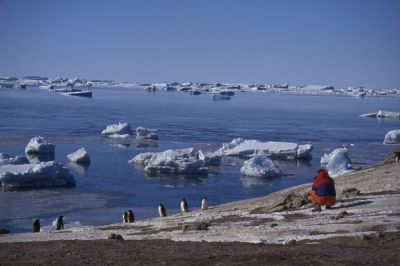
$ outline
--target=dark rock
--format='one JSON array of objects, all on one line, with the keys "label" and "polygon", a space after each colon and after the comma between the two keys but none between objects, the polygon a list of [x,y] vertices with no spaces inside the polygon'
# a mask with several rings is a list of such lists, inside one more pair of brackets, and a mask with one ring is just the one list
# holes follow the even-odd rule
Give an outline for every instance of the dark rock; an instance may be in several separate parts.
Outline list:
[{"label": "dark rock", "polygon": [[277,223],[273,223],[269,226],[272,228],[278,226],[278,224]]},{"label": "dark rock", "polygon": [[396,157],[400,157],[400,149],[395,149],[391,151],[387,156],[384,161],[385,164],[389,163],[396,162]]},{"label": "dark rock", "polygon": [[338,213],[335,217],[336,220],[340,220],[338,219],[342,218],[346,215],[348,215],[348,212],[346,211],[342,211]]},{"label": "dark rock", "polygon": [[116,239],[116,235],[117,237],[116,233],[110,233],[107,237],[107,239]]},{"label": "dark rock", "polygon": [[365,234],[362,234],[360,237],[361,240],[371,240],[372,239],[369,235]]},{"label": "dark rock", "polygon": [[287,243],[286,241],[286,245],[295,245],[296,244],[296,240],[292,239],[293,240],[289,240]]},{"label": "dark rock", "polygon": [[342,191],[342,193],[343,197],[347,198],[354,197],[360,194],[360,191],[358,189],[354,188],[348,188],[350,189],[346,189]]},{"label": "dark rock", "polygon": [[117,234],[115,237],[116,240],[123,240],[125,239],[121,236],[123,235]]},{"label": "dark rock", "polygon": [[7,234],[11,233],[10,232],[9,230],[3,228],[1,229],[0,230],[0,235]]},{"label": "dark rock", "polygon": [[204,230],[208,230],[208,228],[210,225],[210,223],[205,222],[201,222],[199,223],[183,225],[182,227],[182,231],[184,232],[189,231]]}]

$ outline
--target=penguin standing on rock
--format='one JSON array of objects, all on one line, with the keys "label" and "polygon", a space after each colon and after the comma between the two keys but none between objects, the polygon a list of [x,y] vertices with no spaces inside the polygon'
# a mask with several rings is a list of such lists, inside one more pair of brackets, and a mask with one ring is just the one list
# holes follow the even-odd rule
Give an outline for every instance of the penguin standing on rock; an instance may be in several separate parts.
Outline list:
[{"label": "penguin standing on rock", "polygon": [[123,215],[123,223],[128,223],[128,212],[124,212]]},{"label": "penguin standing on rock", "polygon": [[159,215],[160,217],[164,217],[167,216],[166,211],[166,210],[163,204],[160,203],[158,209]]},{"label": "penguin standing on rock", "polygon": [[56,226],[56,230],[63,230],[64,228],[64,216],[59,216],[58,220],[57,218]]},{"label": "penguin standing on rock", "polygon": [[128,210],[128,223],[133,223],[134,221],[134,214],[132,210]]},{"label": "penguin standing on rock", "polygon": [[190,211],[188,209],[188,204],[184,198],[183,198],[181,202],[180,208],[181,206],[181,212],[186,212]]},{"label": "penguin standing on rock", "polygon": [[34,233],[39,232],[40,232],[40,226],[41,228],[40,221],[39,219],[36,219],[33,224],[33,231]]},{"label": "penguin standing on rock", "polygon": [[201,206],[202,210],[207,210],[208,208],[208,202],[206,198],[207,197],[203,197],[202,199]]}]

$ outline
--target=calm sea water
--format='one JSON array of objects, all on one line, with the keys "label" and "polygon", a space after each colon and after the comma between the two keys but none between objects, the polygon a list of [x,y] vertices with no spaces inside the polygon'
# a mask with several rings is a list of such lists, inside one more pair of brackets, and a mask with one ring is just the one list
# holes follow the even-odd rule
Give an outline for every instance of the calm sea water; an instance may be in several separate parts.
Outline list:
[{"label": "calm sea water", "polygon": [[[6,228],[16,232],[30,230],[33,219],[40,218],[43,225],[48,225],[60,214],[66,215],[67,222],[78,221],[84,225],[95,225],[120,222],[123,210],[133,209],[138,220],[157,216],[157,206],[161,202],[165,205],[169,214],[178,212],[180,199],[187,198],[190,209],[199,208],[201,198],[204,194],[212,205],[264,195],[292,186],[312,181],[312,177],[318,168],[321,155],[343,145],[348,148],[355,167],[380,161],[394,147],[381,144],[388,130],[400,128],[400,120],[381,120],[359,117],[360,114],[381,110],[400,111],[400,98],[373,98],[361,99],[348,97],[288,95],[253,93],[240,93],[228,101],[213,101],[211,95],[194,96],[179,92],[165,92],[149,93],[143,90],[115,89],[93,89],[93,99],[66,96],[34,88],[23,91],[0,89],[0,151],[15,155],[23,155],[25,146],[32,136],[41,135],[56,145],[55,160],[69,166],[77,181],[76,188],[60,189],[48,189],[0,192],[0,228]],[[285,141],[314,144],[313,157],[309,162],[285,160],[277,160],[285,175],[278,179],[262,179],[241,176],[239,170],[244,161],[237,158],[225,158],[222,165],[214,170],[206,177],[148,177],[127,162],[141,152],[193,147],[211,151],[238,137],[268,141]],[[134,129],[139,126],[159,129],[160,139],[155,146],[144,147],[135,141],[119,141],[101,138],[100,132],[108,125],[119,121],[130,123]],[[87,169],[69,164],[66,155],[83,146],[87,148],[93,162]]]}]

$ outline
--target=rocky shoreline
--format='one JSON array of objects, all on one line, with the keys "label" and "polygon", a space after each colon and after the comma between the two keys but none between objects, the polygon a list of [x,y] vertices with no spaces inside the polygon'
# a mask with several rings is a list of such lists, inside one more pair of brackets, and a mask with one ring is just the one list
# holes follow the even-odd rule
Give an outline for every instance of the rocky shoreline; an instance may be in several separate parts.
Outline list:
[{"label": "rocky shoreline", "polygon": [[[38,245],[59,246],[61,242],[68,246],[79,241],[63,241],[67,240],[98,240],[94,246],[103,245],[103,249],[110,245],[126,245],[124,244],[108,244],[113,242],[128,243],[147,243],[152,246],[162,243],[167,246],[175,246],[178,250],[189,243],[213,250],[213,246],[232,246],[232,250],[241,250],[241,245],[247,245],[242,242],[272,246],[279,248],[276,244],[294,245],[298,246],[312,244],[316,246],[322,246],[337,239],[348,239],[341,244],[362,241],[373,241],[377,242],[391,239],[387,245],[398,243],[400,227],[400,164],[390,160],[384,163],[350,173],[336,178],[337,203],[331,210],[324,210],[319,213],[311,212],[312,207],[306,194],[310,191],[311,185],[307,184],[294,187],[263,197],[215,206],[206,211],[197,210],[187,213],[140,221],[130,224],[115,224],[95,227],[86,226],[44,233],[29,233],[13,234],[0,236],[0,251],[14,246],[18,247],[23,246],[30,252]],[[131,241],[105,240],[113,233],[119,234],[126,240],[137,240]],[[33,241],[41,241],[41,244],[33,244]],[[6,257],[13,256],[11,251]],[[154,250],[144,251],[150,254]],[[157,264],[155,259],[152,263]],[[282,247],[281,252],[286,249]]]}]

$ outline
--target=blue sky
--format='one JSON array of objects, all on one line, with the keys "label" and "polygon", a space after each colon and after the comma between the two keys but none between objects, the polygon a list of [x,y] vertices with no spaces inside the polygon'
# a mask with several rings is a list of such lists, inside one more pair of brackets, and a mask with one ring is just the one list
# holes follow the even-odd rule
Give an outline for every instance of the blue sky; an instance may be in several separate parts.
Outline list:
[{"label": "blue sky", "polygon": [[378,0],[306,0],[302,1],[276,0],[211,0],[207,1],[181,0],[106,1],[72,0],[0,0],[0,76],[41,75],[51,77],[63,76],[138,82],[163,81],[243,82],[252,83],[331,84],[337,86],[365,86],[375,88],[400,88],[400,1]]}]

